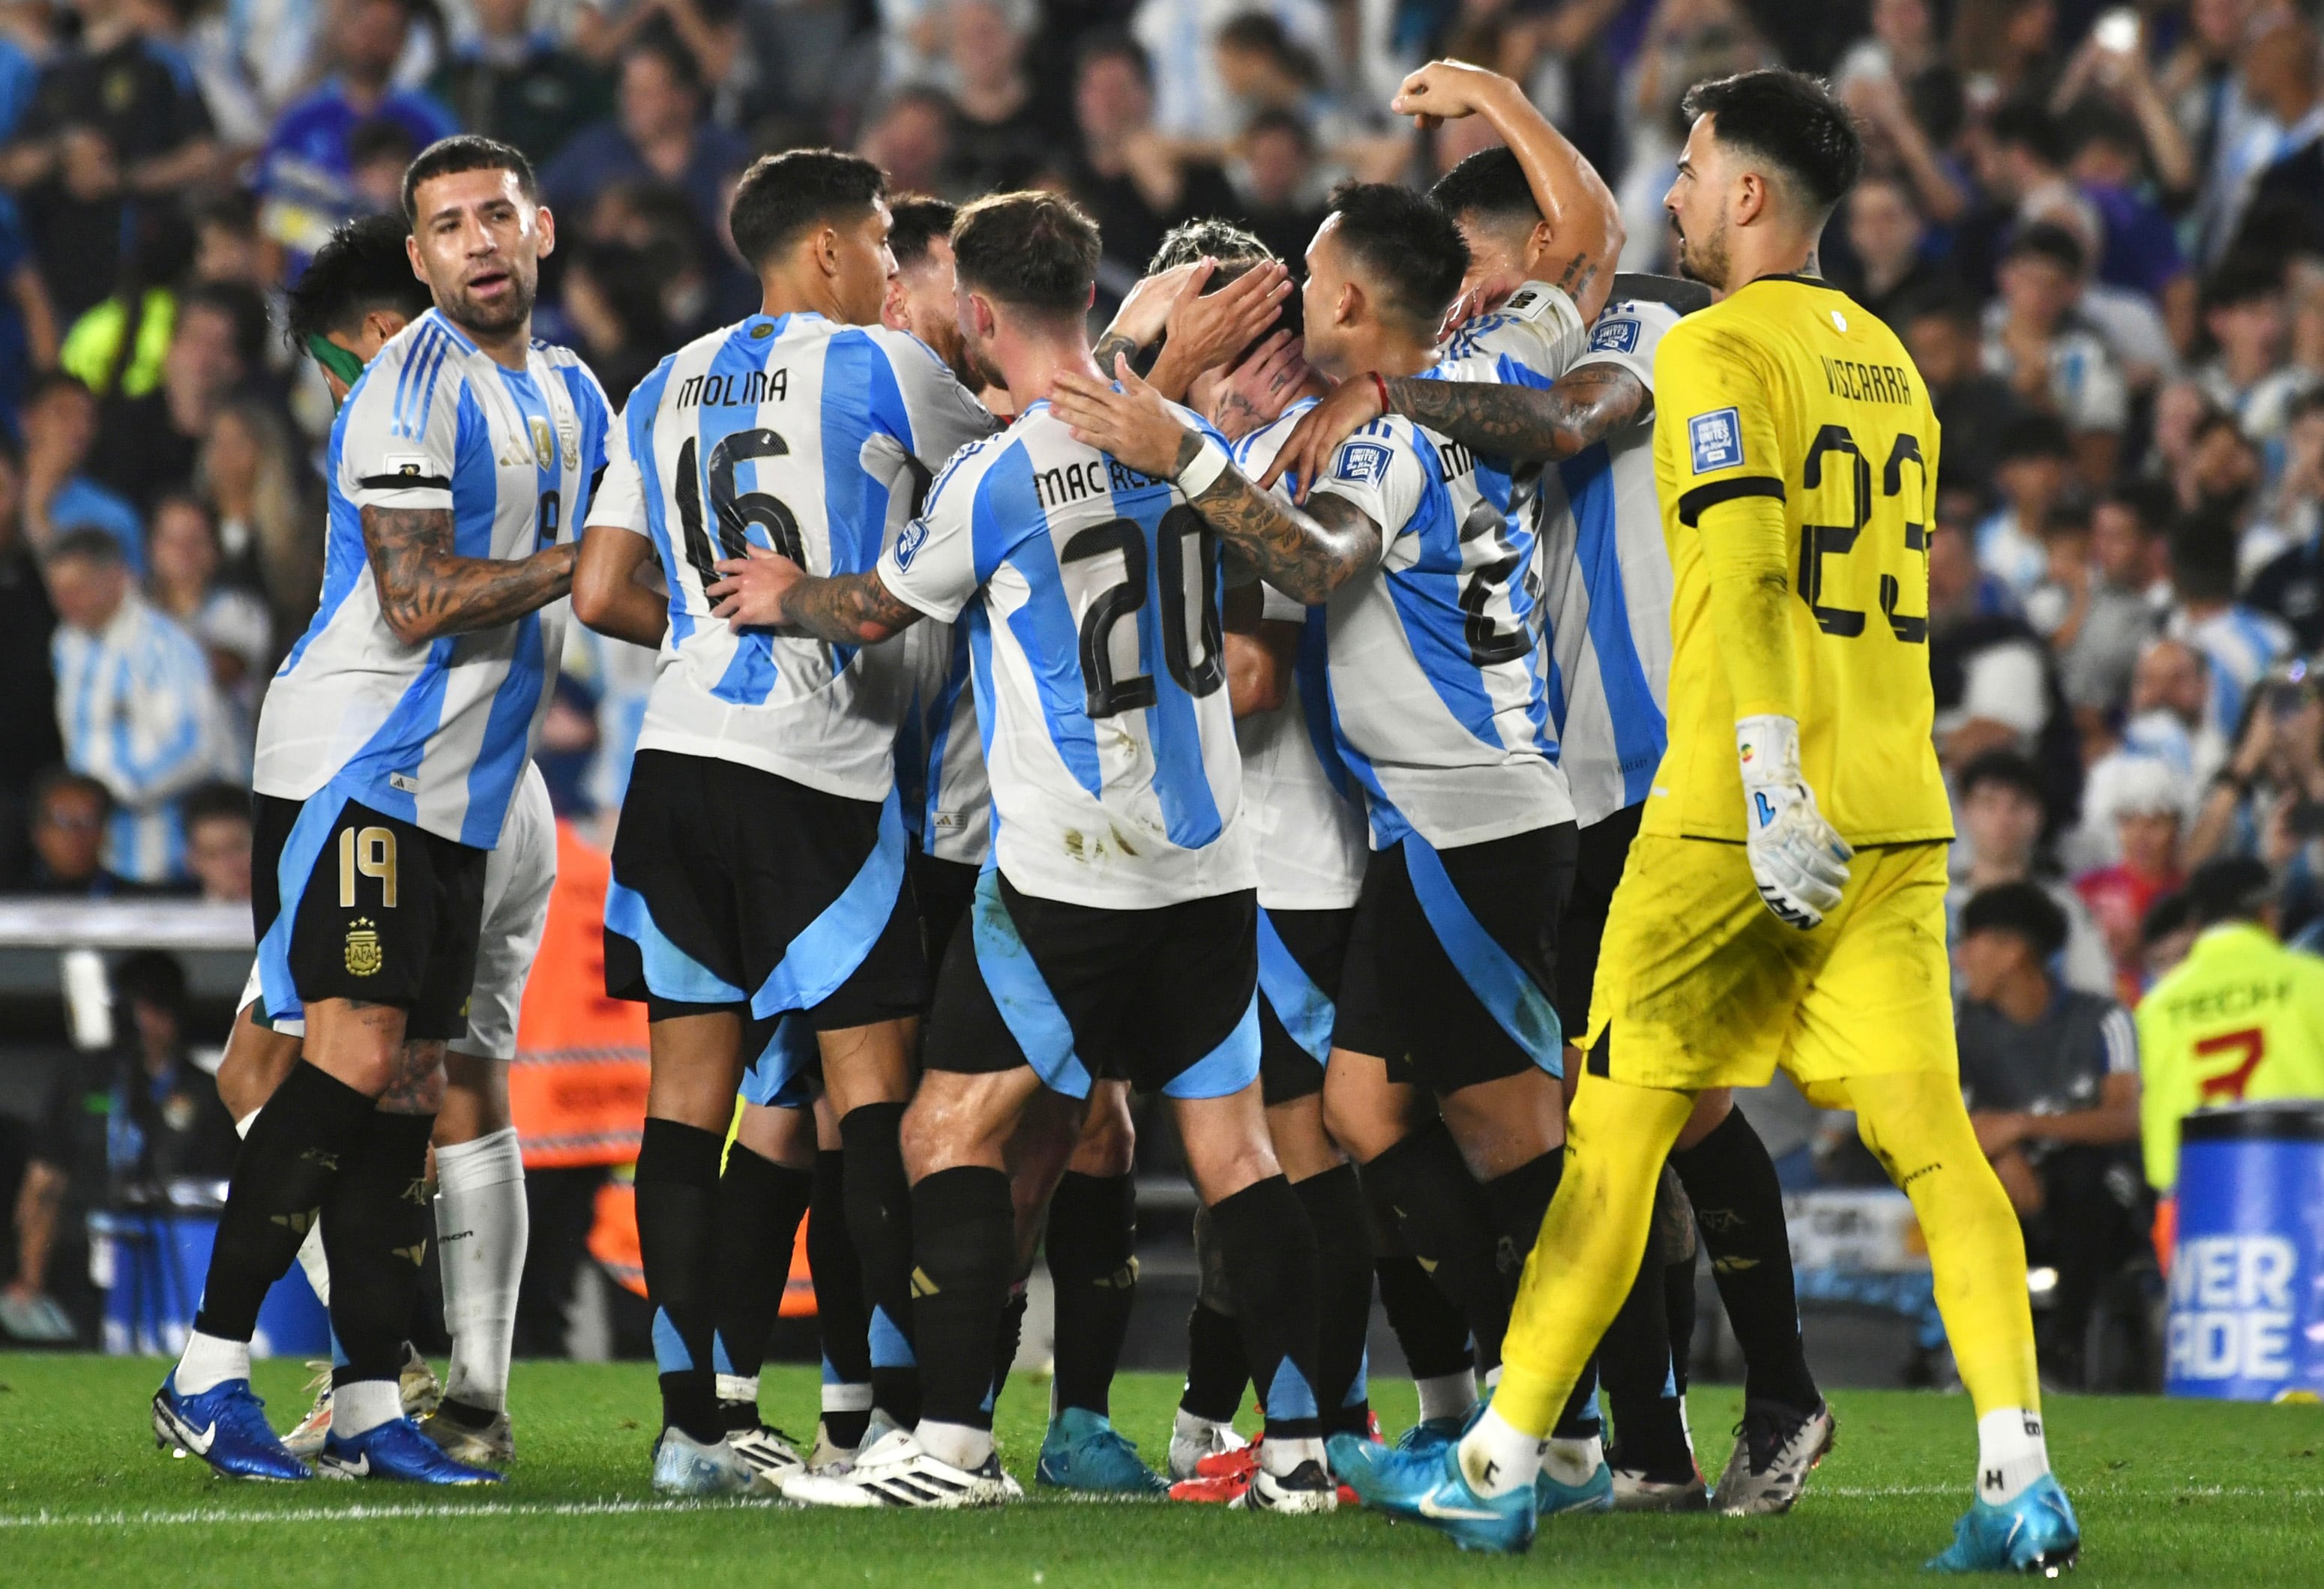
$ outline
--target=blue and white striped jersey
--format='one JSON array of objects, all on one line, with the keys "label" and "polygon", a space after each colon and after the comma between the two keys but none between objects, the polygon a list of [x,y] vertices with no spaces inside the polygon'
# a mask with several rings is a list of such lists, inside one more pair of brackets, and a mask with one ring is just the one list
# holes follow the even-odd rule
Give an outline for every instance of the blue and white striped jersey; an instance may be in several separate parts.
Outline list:
[{"label": "blue and white striped jersey", "polygon": [[911,518],[925,483],[964,443],[991,434],[996,422],[930,351],[907,334],[799,314],[753,317],[696,340],[666,359],[630,396],[613,445],[613,461],[589,523],[622,528],[651,540],[669,591],[669,622],[637,747],[744,764],[847,799],[884,801],[893,785],[894,746],[905,684],[899,648],[835,647],[761,629],[738,630],[712,614],[715,561],[743,556],[746,543],[782,552],[819,577],[869,570],[887,540]]},{"label": "blue and white striped jersey", "polygon": [[[1523,283],[1499,308],[1461,324],[1438,351],[1438,362],[1422,374],[1423,379],[1522,385],[1543,390],[1551,385],[1582,353],[1588,335],[1572,299],[1563,289],[1542,281]],[[1474,458],[1474,474],[1479,492],[1511,517],[1513,524],[1530,517],[1544,466],[1480,455]]]},{"label": "blue and white striped jersey", "polygon": [[1556,745],[1540,665],[1536,549],[1528,513],[1514,522],[1481,489],[1470,450],[1394,415],[1369,424],[1341,445],[1315,491],[1346,499],[1381,528],[1381,571],[1349,580],[1327,603],[1330,695],[1342,755],[1368,793],[1373,849],[1389,849],[1413,830],[1438,850],[1482,842],[1572,819],[1573,807],[1554,761]]},{"label": "blue and white striped jersey", "polygon": [[325,577],[318,614],[280,668],[262,707],[254,783],[258,793],[303,801],[326,786],[442,837],[480,848],[494,847],[551,697],[570,605],[563,600],[502,626],[407,647],[387,627],[367,560],[360,520],[363,509],[450,511],[457,556],[510,559],[570,539],[604,462],[611,410],[598,382],[570,350],[533,343],[522,372],[503,369],[438,310],[429,309],[387,344],[360,376],[335,420],[328,449],[328,507]]},{"label": "blue and white striped jersey", "polygon": [[1144,909],[1255,886],[1256,876],[1241,810],[1240,768],[1222,653],[1220,543],[1172,483],[1142,475],[1080,443],[1042,402],[1031,405],[1005,433],[960,453],[934,484],[926,510],[879,561],[880,576],[893,595],[930,617],[966,627],[976,703],[992,790],[995,860],[1010,883],[1028,895],[1107,909]]},{"label": "blue and white striped jersey", "polygon": [[[1545,472],[1539,501],[1545,674],[1560,756],[1579,822],[1586,827],[1644,800],[1667,741],[1665,709],[1672,645],[1670,612],[1674,580],[1655,486],[1651,401],[1628,427]],[[1652,396],[1655,349],[1679,314],[1666,303],[1626,299],[1608,305],[1592,329],[1588,350],[1569,370],[1605,363],[1634,372]]]},{"label": "blue and white striped jersey", "polygon": [[967,626],[929,620],[916,624],[900,638],[911,681],[909,703],[897,739],[897,776],[907,827],[927,854],[937,859],[982,866],[991,853],[991,788],[976,712]]},{"label": "blue and white striped jersey", "polygon": [[[1305,607],[1270,587],[1262,587],[1264,619],[1302,623],[1292,687],[1281,707],[1238,719],[1235,728],[1243,759],[1245,811],[1252,830],[1261,906],[1272,910],[1342,909],[1356,904],[1368,862],[1368,832],[1362,797],[1333,738],[1329,697],[1327,609]],[[1315,402],[1310,398],[1290,407],[1277,420],[1242,438],[1232,449],[1236,465],[1254,480],[1269,467],[1297,421]],[[1290,482],[1279,481],[1275,491],[1286,491]]]},{"label": "blue and white striped jersey", "polygon": [[106,865],[115,873],[135,882],[161,883],[183,875],[184,839],[177,797],[207,779],[226,776],[232,758],[223,705],[213,685],[208,658],[195,637],[132,589],[105,629],[93,635],[60,623],[51,638],[57,712],[68,766],[104,784],[116,804],[106,835]]}]

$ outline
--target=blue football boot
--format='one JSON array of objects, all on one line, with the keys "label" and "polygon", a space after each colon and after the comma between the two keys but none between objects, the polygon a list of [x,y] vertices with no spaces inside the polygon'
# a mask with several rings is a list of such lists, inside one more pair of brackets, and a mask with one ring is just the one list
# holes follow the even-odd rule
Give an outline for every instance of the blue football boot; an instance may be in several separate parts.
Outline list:
[{"label": "blue football boot", "polygon": [[1502,1553],[1522,1552],[1531,1545],[1536,1527],[1535,1488],[1526,1484],[1496,1498],[1480,1497],[1469,1484],[1462,1470],[1457,1445],[1449,1444],[1429,1454],[1401,1451],[1342,1434],[1331,1437],[1326,1447],[1335,1475],[1368,1507],[1397,1518],[1420,1521],[1446,1534],[1462,1548]]},{"label": "blue football boot", "polygon": [[1613,1509],[1613,1478],[1611,1469],[1600,1452],[1600,1460],[1591,1474],[1579,1485],[1567,1485],[1553,1477],[1545,1465],[1537,1474],[1535,1486],[1536,1517],[1544,1519],[1564,1514],[1607,1511]]},{"label": "blue football boot", "polygon": [[1044,1437],[1035,1474],[1038,1484],[1086,1495],[1157,1499],[1168,1493],[1168,1483],[1140,1459],[1135,1444],[1116,1431],[1105,1416],[1083,1409],[1065,1408],[1052,1419]]},{"label": "blue football boot", "polygon": [[1979,1499],[1958,1522],[1954,1544],[1925,1565],[1929,1570],[1946,1572],[2014,1571],[2054,1577],[2076,1565],[2080,1548],[2079,1524],[2069,1501],[2052,1475],[2045,1474],[2013,1501],[1997,1505]]},{"label": "blue football boot", "polygon": [[1393,1444],[1397,1451],[1416,1454],[1437,1453],[1458,1440],[1479,1410],[1473,1407],[1461,1416],[1423,1420],[1405,1431]]},{"label": "blue football boot", "polygon": [[399,1418],[355,1436],[344,1436],[334,1427],[316,1463],[318,1476],[348,1480],[370,1478],[433,1485],[466,1485],[499,1483],[503,1475],[492,1470],[466,1465],[451,1458],[408,1418]]},{"label": "blue football boot", "polygon": [[215,1471],[226,1476],[276,1481],[302,1481],[313,1476],[307,1466],[285,1448],[263,1416],[263,1404],[245,1378],[229,1379],[199,1394],[186,1397],[176,1389],[174,1368],[152,1398],[152,1421],[157,1447],[199,1457]]}]

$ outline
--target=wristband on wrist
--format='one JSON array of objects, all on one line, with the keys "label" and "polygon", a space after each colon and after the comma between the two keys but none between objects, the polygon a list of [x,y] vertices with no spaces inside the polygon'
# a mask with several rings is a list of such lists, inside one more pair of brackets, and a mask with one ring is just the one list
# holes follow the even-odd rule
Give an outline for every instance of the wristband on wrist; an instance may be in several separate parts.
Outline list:
[{"label": "wristband on wrist", "polygon": [[1386,416],[1394,412],[1388,388],[1384,378],[1377,371],[1368,372],[1375,387],[1381,415]]},{"label": "wristband on wrist", "polygon": [[1174,477],[1174,482],[1189,500],[1196,497],[1216,482],[1228,467],[1231,461],[1226,452],[1214,442],[1206,437],[1202,442],[1195,455]]}]

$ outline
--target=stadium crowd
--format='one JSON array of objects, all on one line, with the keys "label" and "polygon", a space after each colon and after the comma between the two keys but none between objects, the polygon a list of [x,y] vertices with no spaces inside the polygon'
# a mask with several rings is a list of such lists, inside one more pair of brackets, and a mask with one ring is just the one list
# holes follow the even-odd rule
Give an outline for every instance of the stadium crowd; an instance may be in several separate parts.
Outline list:
[{"label": "stadium crowd", "polygon": [[[1727,0],[5,0],[0,37],[0,893],[71,898],[250,896],[250,759],[259,698],[314,611],[323,565],[321,449],[333,412],[319,371],[281,335],[286,292],[338,222],[393,209],[413,154],[455,129],[505,139],[530,155],[562,235],[544,271],[535,335],[576,348],[616,403],[674,347],[754,309],[758,290],[724,227],[733,183],[755,155],[802,145],[852,146],[885,167],[893,188],[959,200],[1028,185],[1068,192],[1101,225],[1100,324],[1177,222],[1231,218],[1296,262],[1342,179],[1427,184],[1494,134],[1483,116],[1416,131],[1384,108],[1402,73],[1433,56],[1479,60],[1514,78],[1613,185],[1628,223],[1623,270],[1672,269],[1660,199],[1685,130],[1678,99],[1697,80],[1775,61],[1827,73],[1867,131],[1870,167],[1827,234],[1821,270],[1904,336],[1945,426],[1941,492],[1928,539],[1936,730],[1961,836],[1952,861],[1964,1074],[1981,1136],[2042,1249],[2127,1254],[2144,1238],[2130,1009],[2196,936],[2181,886],[2204,862],[2249,857],[2268,868],[2284,937],[2324,935],[2324,692],[2302,658],[2324,648],[2324,56],[2308,8],[2216,0],[2104,9],[2089,0],[1900,0],[1807,5]],[[584,819],[619,807],[651,661],[575,623],[540,758],[559,814]],[[130,980],[158,1008],[182,997],[150,963]],[[154,1077],[177,1061],[152,1037]]]}]

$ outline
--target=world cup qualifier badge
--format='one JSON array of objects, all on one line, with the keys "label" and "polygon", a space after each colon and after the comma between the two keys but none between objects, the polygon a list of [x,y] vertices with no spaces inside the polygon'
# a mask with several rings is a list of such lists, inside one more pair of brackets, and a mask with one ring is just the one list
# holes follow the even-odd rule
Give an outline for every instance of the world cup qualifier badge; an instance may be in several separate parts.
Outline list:
[{"label": "world cup qualifier badge", "polygon": [[350,924],[345,945],[345,963],[347,973],[359,977],[368,977],[379,972],[383,963],[383,951],[374,923],[369,918],[358,918]]}]

